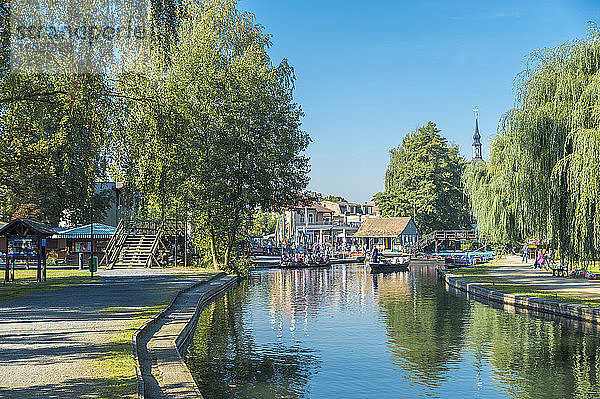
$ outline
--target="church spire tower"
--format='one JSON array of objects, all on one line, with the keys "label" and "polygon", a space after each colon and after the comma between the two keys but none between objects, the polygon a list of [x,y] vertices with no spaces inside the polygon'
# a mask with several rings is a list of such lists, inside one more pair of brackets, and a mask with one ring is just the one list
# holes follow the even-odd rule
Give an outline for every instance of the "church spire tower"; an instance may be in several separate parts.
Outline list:
[{"label": "church spire tower", "polygon": [[483,160],[482,155],[482,145],[480,140],[481,138],[478,127],[478,108],[474,108],[475,118],[475,131],[473,137],[473,145],[472,143],[473,151],[473,155],[472,162],[477,162]]}]

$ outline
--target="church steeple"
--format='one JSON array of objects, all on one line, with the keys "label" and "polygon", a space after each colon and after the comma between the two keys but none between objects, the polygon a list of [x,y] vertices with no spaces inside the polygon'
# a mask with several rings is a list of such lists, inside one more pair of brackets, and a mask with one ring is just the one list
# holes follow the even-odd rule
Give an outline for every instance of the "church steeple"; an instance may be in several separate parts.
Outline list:
[{"label": "church steeple", "polygon": [[476,108],[474,109],[475,115],[475,131],[473,137],[473,155],[472,162],[476,162],[481,161],[483,160],[482,155],[482,145],[480,140],[481,138],[478,127],[478,109]]}]

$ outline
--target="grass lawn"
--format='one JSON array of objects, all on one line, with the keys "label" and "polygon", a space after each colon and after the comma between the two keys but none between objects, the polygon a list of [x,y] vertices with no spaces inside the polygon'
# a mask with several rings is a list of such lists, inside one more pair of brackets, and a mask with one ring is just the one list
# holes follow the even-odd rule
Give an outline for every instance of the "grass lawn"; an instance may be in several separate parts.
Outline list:
[{"label": "grass lawn", "polygon": [[5,301],[29,294],[36,291],[47,290],[54,290],[63,288],[70,285],[84,283],[88,282],[99,279],[98,275],[92,280],[89,270],[73,270],[51,269],[47,269],[47,282],[36,282],[37,271],[33,269],[27,270],[21,270],[19,269],[15,271],[15,282],[8,282],[4,283],[4,270],[0,270],[0,278],[2,278],[2,283],[0,283],[0,301]]},{"label": "grass lawn", "polygon": [[502,263],[502,259],[496,259],[488,263],[474,266],[454,269],[450,271],[451,274],[501,292],[512,294],[529,296],[555,300],[561,302],[570,303],[594,307],[600,307],[600,301],[581,298],[574,295],[556,295],[555,293],[540,289],[532,285],[517,283],[496,277],[488,273],[490,269],[499,267]]},{"label": "grass lawn", "polygon": [[[105,352],[102,358],[97,361],[95,367],[98,371],[98,375],[104,383],[100,388],[101,397],[107,399],[130,398],[137,398],[137,385],[135,371],[135,361],[132,352],[132,336],[139,327],[147,320],[151,318],[168,304],[171,298],[156,305],[146,307],[130,315],[132,322],[118,334],[108,344],[109,349]],[[101,312],[110,313],[121,313],[124,308],[106,308]]]}]

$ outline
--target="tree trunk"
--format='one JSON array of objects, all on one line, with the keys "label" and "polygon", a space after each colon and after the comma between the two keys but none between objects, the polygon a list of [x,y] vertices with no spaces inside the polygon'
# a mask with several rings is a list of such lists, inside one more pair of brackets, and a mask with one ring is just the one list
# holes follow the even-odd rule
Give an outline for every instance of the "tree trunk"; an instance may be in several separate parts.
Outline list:
[{"label": "tree trunk", "polygon": [[235,240],[235,235],[236,237],[235,231],[231,231],[229,236],[227,240],[227,246],[225,252],[224,262],[224,266],[225,270],[229,270],[229,266],[230,262],[231,254]]},{"label": "tree trunk", "polygon": [[216,271],[219,268],[216,250],[217,250],[216,246],[216,242],[214,230],[211,227],[210,232],[210,237],[211,251],[213,262],[213,267]]},{"label": "tree trunk", "polygon": [[240,212],[239,209],[236,209],[233,222],[227,238],[227,246],[225,252],[224,266],[225,270],[229,270],[229,265],[232,251],[235,240],[236,234],[239,227],[239,216]]}]

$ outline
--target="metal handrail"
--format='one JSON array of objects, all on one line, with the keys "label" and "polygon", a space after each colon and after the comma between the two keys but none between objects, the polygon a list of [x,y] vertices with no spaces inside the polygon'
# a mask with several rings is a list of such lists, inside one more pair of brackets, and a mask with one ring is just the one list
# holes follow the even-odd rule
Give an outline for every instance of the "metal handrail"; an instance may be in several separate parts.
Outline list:
[{"label": "metal handrail", "polygon": [[474,239],[481,238],[477,231],[473,230],[436,230],[424,236],[420,239],[415,247],[416,250],[420,250],[436,240],[457,239]]},{"label": "metal handrail", "polygon": [[124,244],[127,239],[131,234],[148,235],[156,235],[151,250],[151,255],[146,261],[146,267],[149,267],[162,238],[167,235],[185,235],[186,224],[182,223],[177,226],[176,219],[166,219],[160,222],[154,220],[133,218],[131,219],[121,219],[117,228],[106,249],[102,262],[108,267],[116,262],[120,254]]}]

